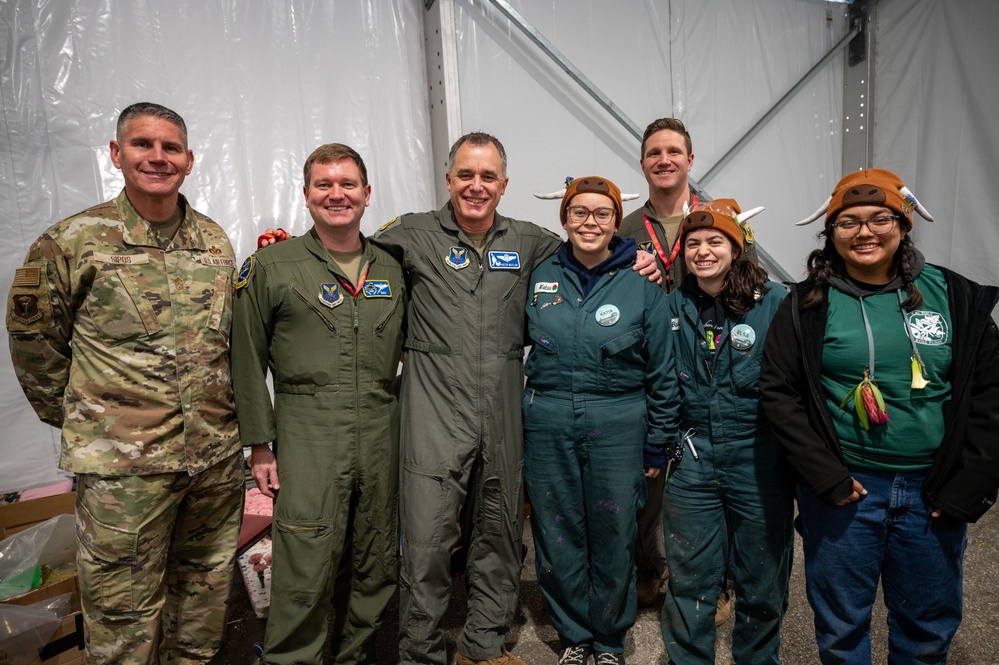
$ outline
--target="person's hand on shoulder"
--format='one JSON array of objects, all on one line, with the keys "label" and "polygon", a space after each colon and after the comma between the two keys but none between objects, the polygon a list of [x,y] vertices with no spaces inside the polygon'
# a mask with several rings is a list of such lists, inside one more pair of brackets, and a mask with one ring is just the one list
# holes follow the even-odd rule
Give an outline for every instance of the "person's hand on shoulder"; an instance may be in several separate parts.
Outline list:
[{"label": "person's hand on shoulder", "polygon": [[258,249],[280,242],[289,238],[290,236],[285,230],[279,227],[280,228],[267,228],[264,233],[258,237],[257,248]]}]

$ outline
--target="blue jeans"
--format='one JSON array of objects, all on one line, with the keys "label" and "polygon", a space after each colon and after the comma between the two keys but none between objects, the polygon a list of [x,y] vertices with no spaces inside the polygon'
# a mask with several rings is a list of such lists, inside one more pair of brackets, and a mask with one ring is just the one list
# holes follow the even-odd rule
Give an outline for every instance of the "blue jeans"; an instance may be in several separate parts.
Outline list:
[{"label": "blue jeans", "polygon": [[931,518],[931,508],[922,497],[923,473],[896,473],[850,467],[852,475],[869,492],[858,501],[836,508],[816,498],[806,487],[798,486],[798,507],[802,522],[807,596],[815,615],[816,636],[822,665],[871,663],[870,620],[880,578],[888,611],[889,663],[945,663],[951,641],[961,621],[963,599],[962,584],[964,551],[967,543],[967,524],[946,516]]}]

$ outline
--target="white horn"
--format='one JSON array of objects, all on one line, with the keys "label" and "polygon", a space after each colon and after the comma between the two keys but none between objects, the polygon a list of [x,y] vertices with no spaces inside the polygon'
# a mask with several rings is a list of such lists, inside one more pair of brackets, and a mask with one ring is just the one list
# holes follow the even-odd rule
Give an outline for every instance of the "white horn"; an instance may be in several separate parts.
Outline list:
[{"label": "white horn", "polygon": [[640,196],[640,194],[632,194],[622,193],[621,195],[622,201],[628,201],[638,199]]},{"label": "white horn", "polygon": [[683,204],[682,209],[682,213],[683,217],[686,217],[690,212],[690,207],[687,201],[684,201]]},{"label": "white horn", "polygon": [[565,196],[566,188],[564,188],[561,190],[556,192],[552,192],[547,194],[533,194],[537,198],[547,200],[557,199],[561,199]]},{"label": "white horn", "polygon": [[933,217],[919,202],[907,187],[903,185],[900,190],[904,200],[909,205],[925,219],[930,222],[934,222],[935,221]]},{"label": "white horn", "polygon": [[753,217],[764,211],[765,207],[760,206],[752,209],[741,213],[737,215],[737,222],[740,226]]},{"label": "white horn", "polygon": [[822,205],[810,216],[796,223],[797,226],[801,226],[809,224],[815,221],[827,212],[831,201],[831,194]]}]

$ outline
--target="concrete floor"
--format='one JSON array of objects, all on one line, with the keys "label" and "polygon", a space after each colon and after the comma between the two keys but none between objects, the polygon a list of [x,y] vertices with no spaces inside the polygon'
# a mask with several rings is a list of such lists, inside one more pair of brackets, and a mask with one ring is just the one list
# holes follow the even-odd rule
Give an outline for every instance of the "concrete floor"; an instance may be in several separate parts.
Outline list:
[{"label": "concrete floor", "polygon": [[[999,540],[999,509],[994,509],[969,529],[969,542],[965,563],[965,617],[953,643],[949,662],[959,665],[999,665],[999,557],[996,553]],[[508,648],[531,665],[554,665],[556,661],[557,637],[543,608],[534,570],[533,551],[531,547],[523,572],[521,602],[508,638]],[[783,625],[781,656],[785,665],[818,663],[812,624],[812,613],[805,598],[800,540],[796,539],[795,564],[792,576],[789,609]],[[229,621],[224,646],[212,665],[256,665],[251,649],[253,642],[262,640],[264,623],[253,615],[242,580],[234,580]],[[639,611],[638,621],[630,633],[626,645],[627,662],[631,665],[660,665],[668,662],[664,652],[657,609],[652,608]],[[395,597],[388,609],[377,643],[378,664],[397,663],[398,603]],[[464,590],[456,584],[445,621],[448,638],[449,660],[453,662],[455,640],[463,622],[465,607]],[[877,604],[873,624],[874,664],[886,663],[885,608]],[[718,631],[716,665],[733,663],[729,649],[731,630],[734,622],[731,618]],[[532,544],[528,525],[525,532],[525,543]],[[334,662],[328,653],[326,663]]]}]

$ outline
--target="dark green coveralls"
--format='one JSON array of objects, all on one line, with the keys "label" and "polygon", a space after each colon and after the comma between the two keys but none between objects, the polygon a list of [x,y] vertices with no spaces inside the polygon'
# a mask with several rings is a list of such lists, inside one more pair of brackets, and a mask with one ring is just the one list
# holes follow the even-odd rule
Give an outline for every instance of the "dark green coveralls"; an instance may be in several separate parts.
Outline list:
[{"label": "dark green coveralls", "polygon": [[523,436],[520,400],[523,388],[524,308],[532,269],[561,245],[558,236],[533,224],[496,215],[481,258],[456,224],[450,202],[438,211],[400,216],[373,239],[400,260],[407,275],[410,294],[401,401],[402,415],[400,511],[403,545],[400,584],[400,654],[403,663],[446,663],[442,620],[450,596],[450,550],[460,542],[459,513],[469,497],[467,570],[468,608],[464,630],[458,640],[458,651],[475,661],[500,657],[507,629],[514,616],[519,590],[523,513],[522,470]]},{"label": "dark green coveralls", "polygon": [[[348,281],[314,232],[260,250],[243,265],[236,295],[232,351],[232,373],[243,445],[275,441],[280,488],[274,511],[272,596],[265,640],[266,663],[321,663],[331,602],[336,614],[334,642],[337,663],[374,662],[372,635],[396,586],[398,562],[398,405],[389,387],[396,374],[401,350],[406,290],[401,269],[396,261],[364,239],[362,263],[369,266],[364,284],[355,298],[344,284]],[[273,409],[265,380],[269,368],[273,377],[275,400]]]}]

